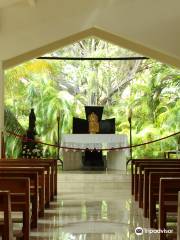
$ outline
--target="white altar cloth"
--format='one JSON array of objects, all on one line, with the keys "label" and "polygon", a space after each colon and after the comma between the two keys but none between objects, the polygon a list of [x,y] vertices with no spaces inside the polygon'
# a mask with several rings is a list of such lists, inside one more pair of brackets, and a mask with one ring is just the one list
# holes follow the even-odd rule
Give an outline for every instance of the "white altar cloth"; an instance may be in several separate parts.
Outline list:
[{"label": "white altar cloth", "polygon": [[[128,145],[128,138],[126,134],[63,134],[62,137],[61,146],[63,147],[76,148],[84,149],[89,148],[87,149],[92,149],[97,148],[95,149],[114,148],[123,147]],[[125,170],[126,168],[126,159],[129,152],[127,149],[122,150],[114,151],[109,151],[107,154],[107,168],[110,169]],[[82,168],[82,152],[80,151],[69,150],[63,149],[64,170],[78,170]]]},{"label": "white altar cloth", "polygon": [[127,135],[125,134],[66,134],[62,136],[62,146],[66,147],[83,148],[87,148],[91,149],[98,148],[113,148],[122,147],[127,145]]}]

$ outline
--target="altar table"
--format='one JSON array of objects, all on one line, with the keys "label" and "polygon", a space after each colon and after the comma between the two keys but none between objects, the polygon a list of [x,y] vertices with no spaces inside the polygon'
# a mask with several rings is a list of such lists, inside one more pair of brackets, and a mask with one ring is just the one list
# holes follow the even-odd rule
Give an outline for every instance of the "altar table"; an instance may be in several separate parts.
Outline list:
[{"label": "altar table", "polygon": [[[69,148],[92,149],[102,149],[106,148],[107,149],[128,146],[128,138],[126,134],[63,134],[62,137],[61,146]],[[107,153],[107,169],[120,170],[125,170],[126,168],[126,160],[129,155],[129,150],[127,149],[121,149],[123,150],[118,150],[106,151]],[[78,170],[82,169],[83,165],[82,164],[82,159],[83,151],[77,150],[73,150],[63,149],[62,154],[63,152],[63,169],[66,170]]]}]

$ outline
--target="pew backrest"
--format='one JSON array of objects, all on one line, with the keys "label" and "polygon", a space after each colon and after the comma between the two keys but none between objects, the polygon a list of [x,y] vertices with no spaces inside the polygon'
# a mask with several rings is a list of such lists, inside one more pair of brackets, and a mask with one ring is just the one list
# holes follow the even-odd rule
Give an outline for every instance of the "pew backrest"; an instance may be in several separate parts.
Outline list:
[{"label": "pew backrest", "polygon": [[[166,229],[167,224],[167,220],[166,215],[167,217],[168,212],[176,212],[177,214],[178,196],[178,191],[180,191],[180,178],[174,178],[176,177],[171,178],[167,177],[168,178],[160,178],[159,201],[159,228],[162,229]],[[164,240],[166,239],[166,235],[162,233],[160,233],[160,240]]]},{"label": "pew backrest", "polygon": [[151,198],[150,193],[149,195],[150,190],[151,192],[155,192],[155,189],[158,189],[159,192],[159,185],[160,177],[167,176],[173,176],[173,173],[180,175],[180,168],[145,168],[144,171],[144,176],[143,193],[143,207],[144,217],[147,217],[149,212],[149,201]]},{"label": "pew backrest", "polygon": [[178,193],[178,214],[177,227],[177,240],[180,240],[180,190]]},{"label": "pew backrest", "polygon": [[19,167],[21,166],[0,166],[0,171],[10,171],[8,172],[16,171],[24,173],[34,172],[38,174],[39,191],[40,197],[39,202],[40,200],[40,208],[41,214],[39,215],[43,216],[44,214],[45,203],[49,200],[48,195],[47,193],[45,196],[46,191],[45,190],[45,183],[46,185],[45,178],[45,171],[44,167],[33,167],[33,168],[25,166]]},{"label": "pew backrest", "polygon": [[23,214],[23,239],[25,240],[29,240],[30,230],[30,179],[28,178],[15,178],[11,177],[11,178],[4,177],[0,177],[0,185],[2,190],[6,190],[10,191],[11,201],[11,207],[12,211],[19,212],[20,210]]},{"label": "pew backrest", "polygon": [[16,171],[10,171],[0,170],[0,177],[16,177],[29,178],[30,180],[30,192],[32,207],[31,225],[32,228],[37,227],[37,223],[38,217],[39,208],[38,199],[40,199],[39,194],[39,188],[38,177],[38,173],[34,171],[30,170],[28,172]]},{"label": "pew backrest", "polygon": [[6,190],[2,191],[1,189],[0,192],[0,211],[3,212],[4,218],[0,224],[0,236],[1,234],[4,240],[12,240],[13,238],[13,228],[12,224],[11,209],[11,205],[10,192]]},{"label": "pew backrest", "polygon": [[143,189],[143,175],[142,175],[145,168],[179,168],[180,166],[180,161],[178,162],[174,162],[170,163],[168,162],[164,163],[164,162],[144,163],[140,163],[138,166],[138,174],[136,173],[134,181],[134,188],[135,200],[138,201],[136,200],[140,199],[140,207],[142,207],[142,203]]},{"label": "pew backrest", "polygon": [[[141,163],[149,163],[147,164],[154,163],[177,163],[175,162],[179,163],[180,161],[180,159],[170,159],[172,160],[168,159],[133,159],[131,165],[132,163],[131,168],[131,176],[132,180],[131,185],[131,189],[132,195],[134,195],[137,182],[138,172],[138,168]],[[135,195],[135,198],[137,201],[136,197]]]}]

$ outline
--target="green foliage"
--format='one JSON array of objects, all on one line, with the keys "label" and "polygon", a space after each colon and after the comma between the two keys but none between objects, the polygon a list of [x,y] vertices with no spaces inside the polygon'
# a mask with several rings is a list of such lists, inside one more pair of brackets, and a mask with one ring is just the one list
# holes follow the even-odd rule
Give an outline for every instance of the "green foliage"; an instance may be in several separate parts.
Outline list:
[{"label": "green foliage", "polygon": [[[28,116],[31,106],[35,109],[37,119],[36,123],[39,136],[42,141],[55,144],[57,143],[57,117],[60,112],[60,134],[66,133],[70,133],[72,128],[72,116],[85,117],[84,112],[84,105],[105,105],[104,118],[116,118],[116,132],[129,134],[129,125],[127,117],[129,109],[132,108],[133,112],[132,118],[133,136],[133,144],[137,144],[153,140],[180,130],[180,71],[164,64],[152,60],[120,61],[63,61],[33,60],[7,71],[6,76],[5,101],[7,108],[14,114],[9,123],[7,116],[5,119],[6,123],[14,132],[16,129],[12,122],[18,122],[23,129],[27,129],[28,125]],[[95,38],[89,38],[49,54],[49,56],[84,57],[108,57],[135,56],[135,53],[118,47]],[[164,150],[175,149],[179,138],[175,137],[143,147],[133,148],[133,157],[156,156],[160,156]],[[16,140],[6,139],[8,147],[7,152],[8,156],[16,156],[18,151]],[[48,147],[44,147],[44,154],[54,156],[56,155],[56,149]]]},{"label": "green foliage", "polygon": [[[5,130],[11,132],[12,132],[19,135],[24,135],[25,131],[19,123],[13,113],[7,108],[5,110]],[[6,156],[9,157],[17,157],[20,155],[21,149],[21,141],[19,138],[12,136],[9,134],[5,134],[6,150]]]}]

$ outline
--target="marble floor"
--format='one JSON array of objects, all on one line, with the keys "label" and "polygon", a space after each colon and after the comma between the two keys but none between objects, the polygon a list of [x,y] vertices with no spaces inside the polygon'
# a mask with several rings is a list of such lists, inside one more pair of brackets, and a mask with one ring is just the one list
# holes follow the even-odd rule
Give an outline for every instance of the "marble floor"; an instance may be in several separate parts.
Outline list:
[{"label": "marble floor", "polygon": [[[61,172],[58,176],[58,194],[56,199],[51,204],[50,208],[45,210],[45,217],[38,220],[38,228],[31,230],[30,240],[108,240],[145,239],[154,240],[159,239],[159,234],[155,234],[145,233],[145,228],[148,229],[148,220],[142,217],[142,212],[134,201],[131,196],[130,187],[131,180],[129,175],[124,172],[115,171],[105,172],[99,172]],[[135,230],[136,227],[142,227],[144,231],[144,234],[140,235],[136,235]]]}]

